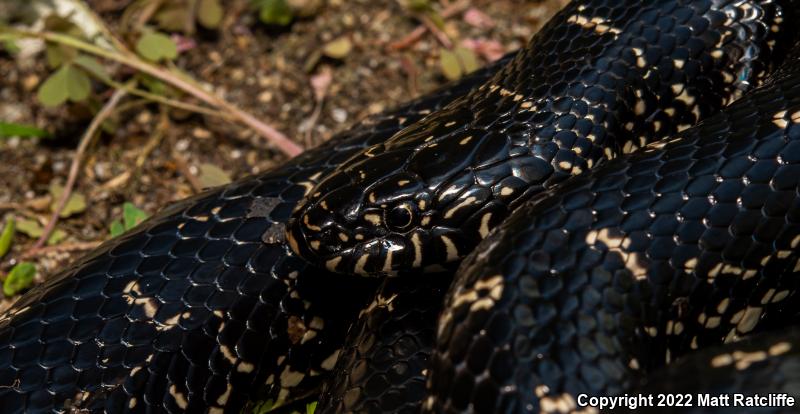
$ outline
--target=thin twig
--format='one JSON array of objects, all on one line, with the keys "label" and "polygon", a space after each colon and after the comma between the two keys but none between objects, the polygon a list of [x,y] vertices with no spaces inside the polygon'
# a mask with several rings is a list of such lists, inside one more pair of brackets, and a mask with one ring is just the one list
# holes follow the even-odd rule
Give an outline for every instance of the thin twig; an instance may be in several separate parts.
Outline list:
[{"label": "thin twig", "polygon": [[160,112],[159,121],[155,129],[139,154],[138,154],[134,164],[133,171],[128,170],[129,174],[127,179],[125,181],[126,189],[130,189],[130,185],[137,180],[138,180],[142,172],[142,168],[152,152],[159,146],[169,128],[170,121],[166,109],[162,107]]},{"label": "thin twig", "polygon": [[139,15],[134,23],[133,32],[141,32],[142,28],[161,6],[164,1],[162,0],[154,0],[149,2],[143,7],[140,15]]},{"label": "thin twig", "polygon": [[447,49],[452,49],[453,44],[448,35],[441,30],[433,21],[431,18],[426,15],[421,17],[422,22],[427,28],[442,45],[444,47]]},{"label": "thin twig", "polygon": [[191,173],[188,163],[177,151],[173,151],[172,156],[177,166],[179,171],[184,175],[193,189],[195,193],[199,193],[203,191],[203,186],[195,175]]},{"label": "thin twig", "polygon": [[427,31],[427,27],[424,25],[418,25],[415,29],[405,36],[399,40],[391,43],[388,46],[389,49],[396,50],[401,50],[409,47],[416,43]]},{"label": "thin twig", "polygon": [[162,109],[157,128],[152,134],[150,138],[136,158],[135,167],[137,170],[142,168],[146,160],[152,152],[161,142],[165,134],[165,132],[169,130],[169,118],[166,111]]},{"label": "thin twig", "polygon": [[406,72],[408,79],[408,86],[411,96],[418,96],[418,88],[417,71],[412,60],[410,59],[408,55],[404,53],[400,58],[400,64],[402,69]]},{"label": "thin twig", "polygon": [[[95,78],[113,89],[126,89],[132,95],[141,97],[150,101],[173,107],[179,109],[214,117],[220,117],[228,120],[232,120],[229,114],[221,112],[212,108],[208,108],[181,101],[172,99],[136,88],[132,85],[124,84],[105,77],[99,76]],[[90,70],[80,62],[74,63],[90,72]]]},{"label": "thin twig", "polygon": [[4,203],[0,202],[0,211],[5,210],[15,210],[25,208],[21,204],[12,202]]},{"label": "thin twig", "polygon": [[115,107],[124,96],[128,93],[126,89],[118,89],[115,92],[93,119],[84,135],[82,137],[71,164],[67,181],[53,211],[49,221],[45,227],[41,236],[37,241],[32,249],[35,250],[42,248],[53,232],[58,221],[60,214],[71,194],[75,184],[82,163],[82,159],[93,138],[100,127],[113,112]]},{"label": "thin twig", "polygon": [[[421,38],[430,28],[424,23],[418,26],[411,32],[398,41],[393,42],[388,45],[388,48],[392,50],[401,50],[411,46],[421,39]],[[471,1],[469,0],[461,0],[447,6],[441,13],[442,19],[447,19],[464,12],[469,8]]]},{"label": "thin twig", "polygon": [[186,11],[185,13],[186,19],[184,23],[184,30],[185,34],[189,36],[194,35],[195,31],[196,31],[195,20],[197,5],[197,0],[186,0],[184,7]]},{"label": "thin twig", "polygon": [[268,140],[285,153],[291,157],[298,155],[303,151],[303,147],[293,142],[285,135],[273,127],[260,121],[252,115],[235,106],[221,97],[207,91],[193,81],[175,73],[153,65],[133,56],[128,56],[87,43],[73,37],[51,32],[35,32],[20,30],[8,31],[6,37],[0,32],[0,39],[19,36],[39,38],[47,41],[66,45],[91,54],[115,61],[147,74],[172,85],[209,104],[228,112],[242,123],[246,125]]},{"label": "thin twig", "polygon": [[92,250],[102,243],[98,241],[93,241],[89,242],[62,243],[54,246],[38,247],[35,246],[20,256],[20,260],[28,260],[39,256],[43,256],[48,254],[62,252],[68,252]]}]

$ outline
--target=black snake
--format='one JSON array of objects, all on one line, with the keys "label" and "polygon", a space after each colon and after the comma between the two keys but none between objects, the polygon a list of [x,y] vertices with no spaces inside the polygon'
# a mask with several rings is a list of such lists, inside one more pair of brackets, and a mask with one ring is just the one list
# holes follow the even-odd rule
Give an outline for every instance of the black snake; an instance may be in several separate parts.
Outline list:
[{"label": "black snake", "polygon": [[[767,325],[785,323],[793,307],[792,272],[796,229],[775,230],[774,217],[791,217],[793,199],[783,190],[796,177],[791,139],[800,77],[794,57],[764,86],[696,128],[683,130],[730,102],[784,58],[791,43],[791,1],[671,1],[644,2],[576,1],[556,16],[523,51],[446,88],[385,114],[366,120],[322,147],[308,152],[273,171],[212,190],[171,207],[24,295],[0,320],[0,406],[6,412],[77,410],[120,412],[237,412],[251,394],[283,403],[314,395],[333,369],[351,368],[328,385],[321,411],[416,411],[427,391],[421,386],[441,298],[451,275],[446,265],[466,255],[515,208],[516,212],[464,264],[447,298],[430,373],[425,410],[534,410],[568,406],[570,393],[586,389],[616,393],[638,384],[637,372],[652,371],[687,349],[722,342],[732,327],[747,322],[733,337]],[[741,185],[724,193],[745,194],[770,206],[739,217],[727,210],[718,214],[757,239],[751,246],[715,233],[703,238],[696,222],[718,217],[694,204],[717,188],[702,181],[737,156],[745,159],[718,176],[738,178]],[[767,355],[744,368],[787,360],[795,354],[772,337],[756,343]],[[658,187],[658,207],[681,223],[664,223],[649,215],[654,198],[623,196]],[[636,232],[638,225],[678,237],[672,249]],[[328,270],[398,275],[385,281],[334,274]],[[287,242],[283,238],[291,212],[306,194],[311,198],[298,212]],[[665,373],[643,388],[675,383],[683,371]],[[288,245],[324,267],[324,271],[291,253]],[[610,162],[602,161],[642,146],[642,150]],[[660,171],[674,172],[675,180],[661,181]],[[781,180],[773,196],[768,184],[773,177]],[[549,359],[537,365],[530,355],[546,355]],[[584,311],[603,323],[581,319]],[[720,357],[697,354],[699,362]],[[699,251],[700,240],[715,247]],[[419,275],[420,268],[443,272]],[[561,318],[569,322],[546,331]]]}]

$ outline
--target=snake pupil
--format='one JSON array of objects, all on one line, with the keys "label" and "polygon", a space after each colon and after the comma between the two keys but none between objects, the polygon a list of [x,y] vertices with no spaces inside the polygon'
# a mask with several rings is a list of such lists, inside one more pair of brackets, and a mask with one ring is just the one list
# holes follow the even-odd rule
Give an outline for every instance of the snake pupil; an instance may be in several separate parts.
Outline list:
[{"label": "snake pupil", "polygon": [[413,221],[413,214],[412,207],[406,203],[395,207],[388,211],[386,217],[386,224],[396,229],[402,230],[408,227]]}]

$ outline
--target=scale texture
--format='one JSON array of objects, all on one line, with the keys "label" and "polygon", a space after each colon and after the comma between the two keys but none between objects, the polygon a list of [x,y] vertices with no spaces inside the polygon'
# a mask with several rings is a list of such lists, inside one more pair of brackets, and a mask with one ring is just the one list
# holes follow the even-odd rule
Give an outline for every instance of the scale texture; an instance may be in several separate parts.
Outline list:
[{"label": "scale texture", "polygon": [[[388,281],[368,309],[362,312],[358,321],[348,335],[348,343],[336,368],[337,376],[333,386],[327,389],[320,406],[324,412],[418,412],[420,402],[417,387],[423,379],[422,372],[427,372],[425,362],[433,347],[430,332],[435,329],[435,320],[440,308],[436,290],[427,287],[433,282],[425,281],[425,276],[410,280],[404,276],[397,282]],[[774,23],[770,30],[780,30],[780,17],[765,13],[735,14],[732,10],[740,11],[743,3],[737,3],[735,8],[726,4],[728,13],[752,24],[752,16],[760,16],[762,27],[766,27],[768,23]],[[780,42],[770,44],[775,53],[761,55],[762,61],[753,63],[759,67],[784,56],[792,31],[787,31]],[[583,3],[575,5],[585,15],[591,15],[597,11]],[[632,114],[621,113],[615,122],[620,123]],[[428,275],[428,279],[448,277],[448,273]],[[550,49],[531,52],[534,61],[537,53],[546,55]],[[757,83],[760,79],[761,72],[750,72],[756,78],[750,83]],[[612,146],[620,140],[608,139],[606,143]],[[599,48],[598,53],[608,53],[605,49]],[[429,122],[436,114],[421,123]],[[408,129],[398,135],[403,136]],[[587,61],[593,56],[586,56]]]},{"label": "scale texture", "polygon": [[294,251],[309,260],[339,273],[384,274],[411,268],[431,268],[463,258],[524,199],[568,177],[586,171],[602,161],[683,130],[732,101],[748,85],[759,80],[772,57],[772,47],[786,48],[780,5],[772,1],[705,0],[697,1],[618,1],[595,0],[571,2],[541,29],[527,47],[482,87],[383,142],[363,150],[322,179],[293,216],[288,237]]},{"label": "scale texture", "polygon": [[[795,397],[795,407],[755,407],[744,408],[739,404],[741,410],[758,414],[797,413],[797,399],[800,394],[800,329],[794,327],[782,332],[772,332],[749,336],[738,342],[725,345],[710,347],[687,356],[650,375],[645,385],[633,392],[644,394],[667,394],[691,396],[691,406],[675,407],[669,409],[643,410],[662,413],[666,412],[687,413],[728,413],[736,409],[733,394],[742,394],[746,396],[776,394],[787,394]],[[724,396],[718,401],[727,403],[719,407],[707,406],[714,401],[699,401],[698,393],[713,397]],[[726,400],[724,395],[730,395]]]},{"label": "scale texture", "polygon": [[770,81],[697,126],[628,155],[620,157],[545,192],[513,213],[463,264],[441,316],[426,408],[436,412],[552,412],[562,406],[574,406],[577,393],[616,395],[633,386],[646,374],[695,349],[734,341],[751,332],[791,323],[798,307],[800,217],[800,54],[795,53]]},{"label": "scale texture", "polygon": [[335,371],[336,375],[326,387],[319,408],[321,413],[390,413],[405,414],[418,413],[425,394],[425,380],[429,357],[435,339],[436,317],[440,312],[444,295],[452,275],[422,275],[385,279],[373,301],[359,314],[359,319],[350,330]]},{"label": "scale texture", "polygon": [[[603,161],[685,128],[737,97],[779,59],[787,42],[780,2],[732,0],[618,2],[591,0],[569,4],[522,52],[395,111],[370,118],[328,143],[272,171],[179,202],[25,294],[0,320],[0,406],[6,412],[56,412],[69,409],[96,412],[237,412],[251,395],[285,404],[316,394],[334,368],[343,372],[329,383],[321,405],[322,411],[401,412],[416,410],[423,394],[422,377],[447,274],[423,275],[420,269],[459,261],[514,208],[533,194],[600,164],[601,172],[616,164]],[[486,331],[473,331],[495,307],[456,289],[441,322],[436,390],[458,390],[457,401],[430,399],[431,408],[455,409],[468,397],[484,406],[513,407],[493,386],[514,378],[479,374],[474,364],[506,369],[511,348],[488,346],[485,336],[528,327],[525,314],[494,318]],[[725,320],[736,327],[761,315],[768,325],[776,309],[789,309],[791,281],[783,280],[754,300],[740,291],[729,291],[731,308],[770,296],[765,305]],[[461,274],[457,286],[496,301],[516,291],[502,288],[520,274],[485,279],[481,271],[509,264],[506,255]],[[751,107],[708,127],[758,129],[778,125],[777,110],[767,115]],[[635,288],[608,299],[614,307],[618,296],[664,304],[679,287],[640,289],[635,274],[613,288]],[[626,302],[620,324],[629,334],[620,343],[645,337],[633,327],[638,320],[664,322],[662,313],[651,314]],[[651,342],[676,355],[683,351],[680,339],[659,337],[659,329]],[[461,356],[446,346],[469,346],[481,351],[465,363],[446,365]],[[536,305],[561,317],[570,318],[572,301]],[[380,280],[335,274],[331,272],[399,274],[397,280]],[[551,216],[536,213],[514,222],[518,232]],[[529,242],[507,245],[503,253],[527,258]],[[722,306],[712,296],[686,299],[692,306]],[[740,267],[741,279],[766,280],[759,269]],[[300,208],[288,234],[286,225],[301,199],[311,194],[312,202]],[[765,268],[796,259],[782,249]],[[739,180],[751,189],[754,178],[737,169]],[[637,355],[642,371],[660,364]],[[783,113],[785,139],[795,112]],[[786,71],[779,86],[791,86],[793,72]],[[599,249],[593,245],[574,254],[589,257]],[[593,303],[592,316],[604,313],[603,301]],[[747,227],[759,220],[745,215],[737,225]],[[593,341],[598,338],[566,332],[568,338]],[[702,335],[698,344],[715,343],[715,335]],[[768,106],[794,98],[780,96],[764,105]],[[722,275],[711,284],[723,293]],[[523,285],[520,296],[540,288]],[[693,267],[706,266],[699,252]],[[458,341],[442,340],[455,331]],[[316,264],[310,264],[292,252],[297,251]],[[607,242],[608,232],[594,239]],[[364,228],[347,229],[354,221]]]},{"label": "scale texture", "polygon": [[272,171],[227,185],[171,206],[122,237],[107,242],[82,260],[24,295],[9,311],[0,317],[0,405],[4,413],[54,412],[70,408],[114,412],[162,411],[167,412],[237,412],[251,394],[281,403],[319,392],[321,382],[334,366],[347,329],[373,296],[379,282],[331,275],[292,255],[284,241],[284,225],[296,204],[319,179],[353,153],[384,139],[482,83],[514,55],[510,55],[464,79],[385,114],[373,116],[320,147],[307,152]]}]

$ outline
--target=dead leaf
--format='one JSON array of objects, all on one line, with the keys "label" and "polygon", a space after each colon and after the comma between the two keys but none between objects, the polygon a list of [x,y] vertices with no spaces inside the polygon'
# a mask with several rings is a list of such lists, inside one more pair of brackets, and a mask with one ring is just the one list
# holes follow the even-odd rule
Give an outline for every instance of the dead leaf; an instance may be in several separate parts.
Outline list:
[{"label": "dead leaf", "polygon": [[327,56],[334,59],[343,59],[351,52],[352,48],[352,43],[349,38],[345,37],[341,37],[336,39],[325,44],[323,48],[323,53]]},{"label": "dead leaf", "polygon": [[310,77],[310,81],[314,94],[316,102],[321,102],[326,95],[329,87],[332,81],[332,69],[328,66],[323,66],[319,71],[319,72]]},{"label": "dead leaf", "polygon": [[214,187],[226,184],[232,181],[231,180],[230,176],[222,169],[212,164],[205,163],[200,165],[199,170],[200,168],[198,179],[204,188]]},{"label": "dead leaf", "polygon": [[467,23],[477,28],[486,29],[494,27],[495,23],[491,17],[485,13],[475,7],[471,7],[465,11],[463,15],[463,20]]},{"label": "dead leaf", "polygon": [[493,62],[505,55],[506,51],[504,46],[499,41],[488,39],[464,39],[462,42],[462,46],[472,50],[489,62]]}]

